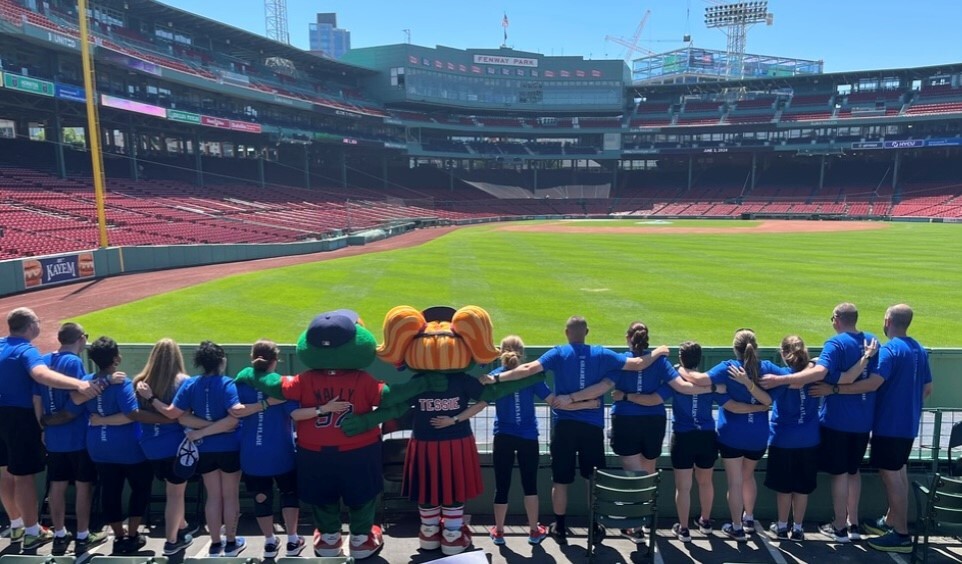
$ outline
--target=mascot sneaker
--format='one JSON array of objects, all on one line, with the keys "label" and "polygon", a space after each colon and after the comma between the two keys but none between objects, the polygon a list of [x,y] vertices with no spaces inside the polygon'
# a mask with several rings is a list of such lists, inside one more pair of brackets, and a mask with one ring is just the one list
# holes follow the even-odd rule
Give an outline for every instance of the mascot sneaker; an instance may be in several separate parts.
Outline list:
[{"label": "mascot sneaker", "polygon": [[383,547],[383,539],[381,530],[379,526],[373,525],[370,534],[362,535],[351,535],[350,542],[350,556],[357,560],[365,559],[379,552]]},{"label": "mascot sneaker", "polygon": [[458,530],[451,530],[445,529],[442,533],[441,549],[443,554],[448,556],[463,553],[471,544],[471,535],[466,526]]},{"label": "mascot sneaker", "polygon": [[435,550],[441,547],[442,538],[441,537],[440,527],[435,525],[421,525],[419,535],[420,548],[424,550]]},{"label": "mascot sneaker", "polygon": [[319,531],[315,530],[313,542],[315,555],[319,557],[329,557],[342,556],[342,544],[343,540],[340,533],[322,534]]}]

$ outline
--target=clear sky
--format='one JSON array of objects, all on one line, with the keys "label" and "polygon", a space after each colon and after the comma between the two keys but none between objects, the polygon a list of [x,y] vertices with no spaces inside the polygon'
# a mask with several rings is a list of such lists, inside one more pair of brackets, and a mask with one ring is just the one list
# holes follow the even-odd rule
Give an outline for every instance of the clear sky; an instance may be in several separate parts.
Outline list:
[{"label": "clear sky", "polygon": [[[582,55],[588,58],[621,58],[625,49],[605,41],[605,35],[632,37],[646,10],[652,11],[642,35],[642,47],[658,52],[682,47],[681,36],[691,33],[695,46],[725,50],[726,39],[722,31],[704,28],[704,9],[716,0],[503,0],[499,2],[452,0],[288,0],[289,28],[292,45],[308,48],[308,26],[318,12],[337,12],[339,27],[351,30],[353,48],[405,42],[404,29],[411,29],[412,43],[431,47],[441,45],[457,48],[496,48],[502,43],[502,14],[507,13],[510,22],[508,46],[549,55]],[[769,11],[774,14],[774,26],[757,25],[748,32],[747,52],[825,61],[825,72],[934,65],[962,61],[962,41],[958,38],[962,19],[962,0],[769,0]],[[265,33],[263,0],[161,0],[165,3],[259,34]]]}]

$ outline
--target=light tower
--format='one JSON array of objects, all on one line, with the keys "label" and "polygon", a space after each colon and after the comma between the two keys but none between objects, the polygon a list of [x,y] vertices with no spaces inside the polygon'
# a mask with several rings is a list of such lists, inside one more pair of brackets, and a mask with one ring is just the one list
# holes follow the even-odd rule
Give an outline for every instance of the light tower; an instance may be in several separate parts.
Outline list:
[{"label": "light tower", "polygon": [[286,44],[290,44],[288,23],[287,0],[265,0],[266,33],[268,38]]},{"label": "light tower", "polygon": [[728,76],[740,79],[743,75],[743,64],[746,48],[748,28],[757,23],[766,22],[768,26],[773,24],[773,15],[768,12],[768,0],[743,2],[729,2],[713,5],[706,8],[705,13],[705,23],[707,28],[720,28],[727,36]]}]

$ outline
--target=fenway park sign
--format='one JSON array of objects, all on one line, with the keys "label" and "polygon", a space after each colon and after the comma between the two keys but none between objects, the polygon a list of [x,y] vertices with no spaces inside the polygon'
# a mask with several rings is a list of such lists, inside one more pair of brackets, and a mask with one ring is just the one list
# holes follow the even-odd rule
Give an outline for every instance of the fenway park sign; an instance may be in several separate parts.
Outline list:
[{"label": "fenway park sign", "polygon": [[502,56],[480,55],[475,54],[474,57],[474,64],[480,64],[499,65],[506,66],[527,67],[534,68],[538,67],[538,60],[533,58],[508,57]]}]

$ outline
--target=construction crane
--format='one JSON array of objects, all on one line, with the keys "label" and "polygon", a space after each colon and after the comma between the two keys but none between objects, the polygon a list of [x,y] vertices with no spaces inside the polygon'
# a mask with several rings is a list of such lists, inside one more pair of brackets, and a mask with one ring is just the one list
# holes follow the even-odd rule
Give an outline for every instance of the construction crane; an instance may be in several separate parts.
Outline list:
[{"label": "construction crane", "polygon": [[288,22],[287,0],[265,0],[265,11],[266,33],[268,38],[286,44],[290,44]]},{"label": "construction crane", "polygon": [[626,39],[609,35],[605,37],[605,40],[624,47],[626,50],[624,57],[625,61],[630,63],[633,58],[635,53],[638,52],[648,55],[654,54],[654,52],[642,47],[639,45],[644,28],[651,13],[651,10],[646,10],[633,35],[630,39]]}]

